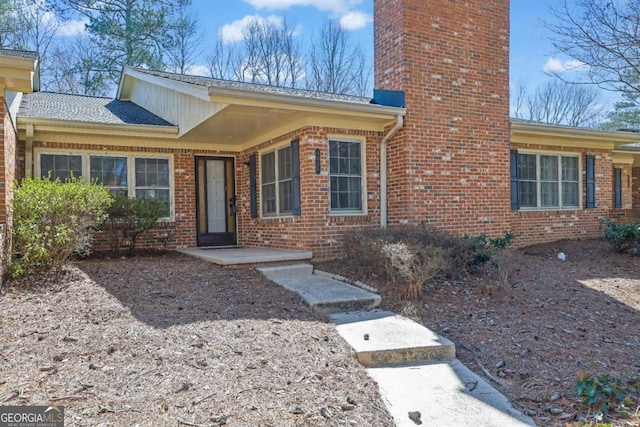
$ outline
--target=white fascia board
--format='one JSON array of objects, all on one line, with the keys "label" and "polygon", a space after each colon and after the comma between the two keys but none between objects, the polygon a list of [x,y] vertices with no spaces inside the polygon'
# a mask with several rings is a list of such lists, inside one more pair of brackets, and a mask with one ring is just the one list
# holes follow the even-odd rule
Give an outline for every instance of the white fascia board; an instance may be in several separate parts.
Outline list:
[{"label": "white fascia board", "polygon": [[140,72],[130,67],[125,67],[120,82],[118,92],[118,100],[122,95],[121,91],[124,84],[124,78],[129,77],[152,84],[160,86],[164,88],[189,95],[206,101],[210,100],[209,92],[207,87],[174,80],[163,77]]},{"label": "white fascia board", "polygon": [[48,119],[25,117],[18,116],[18,129],[26,129],[27,125],[33,125],[37,131],[40,128],[45,128],[50,131],[68,132],[73,130],[74,132],[85,131],[91,134],[91,131],[102,131],[107,130],[122,133],[133,133],[158,134],[158,136],[166,137],[168,135],[178,135],[180,129],[176,126],[141,125],[131,124],[118,124],[102,123]]},{"label": "white fascia board", "polygon": [[259,101],[272,103],[284,108],[299,110],[301,107],[314,108],[318,108],[385,115],[392,115],[394,118],[399,115],[403,116],[407,113],[405,108],[383,106],[376,104],[362,104],[344,101],[307,98],[282,94],[277,94],[238,89],[222,88],[214,86],[209,86],[209,95],[215,100],[215,97],[234,98],[239,100],[238,104],[251,105],[251,101]]}]

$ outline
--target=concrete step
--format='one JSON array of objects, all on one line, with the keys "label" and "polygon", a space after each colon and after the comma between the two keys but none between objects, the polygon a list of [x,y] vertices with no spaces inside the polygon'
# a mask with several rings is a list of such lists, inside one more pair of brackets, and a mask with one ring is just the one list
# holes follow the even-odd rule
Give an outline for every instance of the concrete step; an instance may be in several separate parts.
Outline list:
[{"label": "concrete step", "polygon": [[267,278],[284,287],[299,294],[307,304],[311,307],[329,314],[333,313],[371,309],[377,307],[381,301],[381,297],[377,294],[365,290],[349,284],[319,275],[311,274],[313,266],[304,267],[300,265],[293,266],[279,266],[258,268]]},{"label": "concrete step", "polygon": [[427,362],[443,360],[449,360],[455,358],[455,345],[450,341],[434,333],[420,324],[409,319],[391,312],[380,310],[369,310],[365,311],[333,314],[331,317],[341,335],[354,349],[361,364],[368,367],[386,366],[418,362]]},{"label": "concrete step", "polygon": [[266,267],[257,268],[261,272],[270,280],[285,278],[286,279],[290,278],[294,278],[302,276],[307,276],[313,274],[314,267],[311,264],[301,263],[287,265]]},{"label": "concrete step", "polygon": [[413,427],[418,424],[409,418],[408,413],[419,411],[423,425],[434,426],[463,427],[524,427],[535,426],[534,422],[512,406],[506,398],[484,380],[472,372],[458,360],[456,359],[445,362],[388,367],[370,368],[366,371],[372,379],[377,382],[382,397],[397,427]]}]

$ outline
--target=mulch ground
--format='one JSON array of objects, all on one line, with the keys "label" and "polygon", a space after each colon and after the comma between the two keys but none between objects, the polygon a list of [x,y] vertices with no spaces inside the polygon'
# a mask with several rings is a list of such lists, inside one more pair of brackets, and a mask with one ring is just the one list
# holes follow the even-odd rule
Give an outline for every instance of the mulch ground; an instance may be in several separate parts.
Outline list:
[{"label": "mulch ground", "polygon": [[300,297],[266,280],[261,274],[252,269],[224,270],[212,264],[177,254],[142,256],[130,259],[91,259],[77,262],[60,273],[50,273],[7,284],[0,291],[0,405],[64,405],[66,426],[324,426],[393,426],[376,387],[356,360],[352,349],[342,340],[328,320],[300,304]]},{"label": "mulch ground", "polygon": [[[568,426],[591,422],[594,409],[584,405],[572,391],[580,374],[594,375],[605,372],[621,378],[640,376],[640,256],[616,253],[606,241],[598,240],[560,242],[529,247],[515,251],[501,263],[502,271],[489,267],[460,281],[441,281],[426,284],[422,298],[415,302],[404,297],[405,285],[394,282],[381,274],[364,275],[349,261],[323,263],[317,267],[375,286],[381,291],[383,308],[403,313],[456,343],[458,358],[471,369],[485,378],[541,426]],[[640,418],[614,420],[617,426],[640,426]],[[640,403],[637,393],[632,395],[634,402],[629,408],[630,415],[637,414]],[[565,254],[564,262],[557,257],[560,251]]]}]

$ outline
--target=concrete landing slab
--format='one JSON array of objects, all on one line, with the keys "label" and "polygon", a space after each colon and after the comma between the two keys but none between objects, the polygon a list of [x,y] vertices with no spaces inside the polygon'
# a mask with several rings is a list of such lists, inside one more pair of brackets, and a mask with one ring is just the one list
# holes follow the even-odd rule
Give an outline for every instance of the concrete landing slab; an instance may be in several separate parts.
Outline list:
[{"label": "concrete landing slab", "polygon": [[418,424],[408,418],[409,411],[420,411],[422,425],[431,426],[464,427],[514,427],[535,426],[534,422],[512,406],[507,399],[485,381],[473,373],[456,359],[448,362],[367,369],[367,373],[378,383],[379,389],[389,411],[394,418],[397,427],[414,427]]},{"label": "concrete landing slab", "polygon": [[285,262],[306,261],[310,260],[313,256],[312,252],[263,248],[249,248],[239,247],[237,248],[184,248],[175,250],[178,252],[199,258],[222,266],[245,265],[255,265]]},{"label": "concrete landing slab", "polygon": [[455,358],[455,345],[450,341],[436,334],[417,322],[391,312],[379,310],[332,314],[331,318],[336,325],[339,333],[355,350],[360,363],[368,367],[403,364],[414,362],[427,362],[441,360],[447,360]]},{"label": "concrete landing slab", "polygon": [[377,307],[381,301],[380,296],[349,284],[325,277],[312,274],[286,274],[275,267],[273,268],[258,268],[267,278],[284,287],[299,294],[309,306],[330,314],[339,312],[363,310]]}]

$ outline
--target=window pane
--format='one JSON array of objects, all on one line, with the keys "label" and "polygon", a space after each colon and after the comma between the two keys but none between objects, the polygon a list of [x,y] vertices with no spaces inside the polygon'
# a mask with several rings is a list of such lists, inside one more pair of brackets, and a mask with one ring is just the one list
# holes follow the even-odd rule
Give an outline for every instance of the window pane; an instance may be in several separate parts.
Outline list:
[{"label": "window pane", "polygon": [[117,190],[127,192],[127,158],[123,157],[90,156],[90,179],[95,180],[99,183],[113,190]]},{"label": "window pane", "polygon": [[338,210],[358,210],[362,209],[361,189],[361,178],[345,177],[332,177],[330,181],[331,183],[331,208]]},{"label": "window pane", "polygon": [[292,181],[290,180],[288,181],[281,181],[278,188],[279,194],[279,214],[287,213],[291,213],[293,204]]},{"label": "window pane", "polygon": [[518,154],[518,175],[520,180],[536,180],[536,156],[529,154]]},{"label": "window pane", "polygon": [[518,186],[519,192],[519,203],[521,207],[537,207],[537,187],[536,182],[524,181],[520,181]]},{"label": "window pane", "polygon": [[290,179],[292,175],[291,152],[291,148],[287,147],[282,149],[278,150],[278,181]]},{"label": "window pane", "polygon": [[276,200],[275,183],[272,184],[267,184],[262,186],[262,200],[263,214],[267,215],[268,214],[276,214]]},{"label": "window pane", "polygon": [[[540,172],[542,181],[558,181],[558,157],[554,156],[540,155]],[[544,190],[542,193],[544,194]]]},{"label": "window pane", "polygon": [[562,181],[573,181],[577,182],[579,177],[578,164],[578,157],[562,157]]},{"label": "window pane", "polygon": [[166,217],[170,216],[170,189],[137,189],[135,193],[137,198],[146,199],[159,200],[164,202],[163,215]]},{"label": "window pane", "polygon": [[64,182],[68,180],[71,176],[78,178],[82,177],[82,156],[72,155],[42,154],[40,157],[41,175],[42,179],[50,176],[51,180],[59,179]]},{"label": "window pane", "polygon": [[360,175],[361,171],[360,159],[359,158],[355,158],[351,160],[350,165],[350,169],[348,173],[354,175]]},{"label": "window pane", "polygon": [[579,183],[575,183],[564,183],[562,188],[563,194],[562,202],[564,207],[579,207]]},{"label": "window pane", "polygon": [[541,207],[558,207],[559,205],[558,183],[554,182],[541,182]]},{"label": "window pane", "polygon": [[136,198],[151,199],[156,199],[161,200],[169,204],[170,198],[170,191],[167,189],[136,189]]},{"label": "window pane", "polygon": [[169,187],[169,159],[157,159],[135,158],[136,182],[136,187]]},{"label": "window pane", "polygon": [[275,152],[271,152],[265,154],[261,156],[261,171],[262,183],[271,183],[275,182]]},{"label": "window pane", "polygon": [[361,178],[349,178],[349,209],[359,210],[362,208],[361,191]]}]

